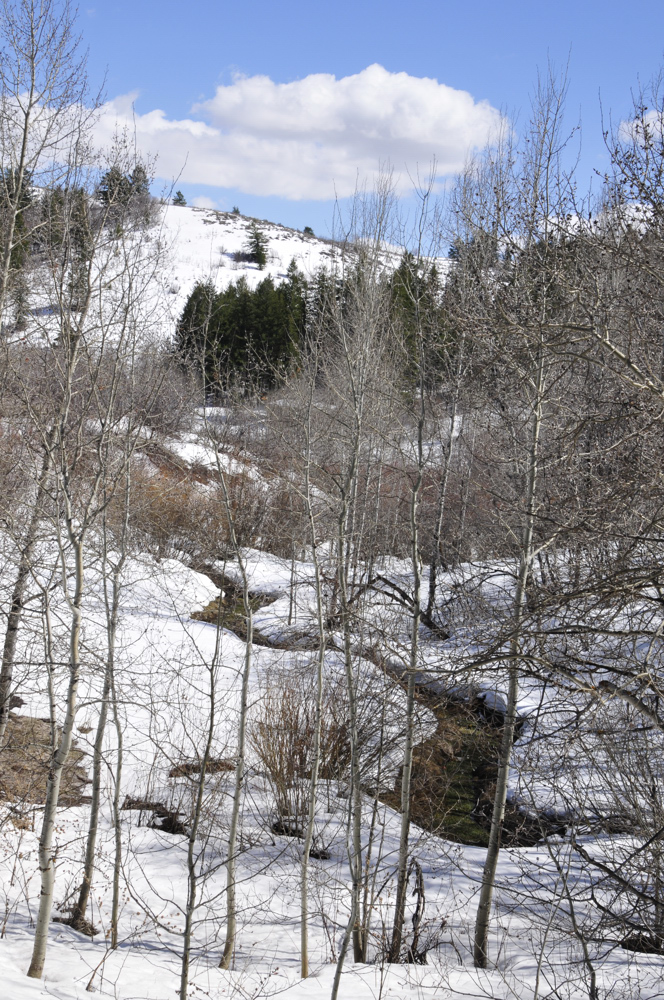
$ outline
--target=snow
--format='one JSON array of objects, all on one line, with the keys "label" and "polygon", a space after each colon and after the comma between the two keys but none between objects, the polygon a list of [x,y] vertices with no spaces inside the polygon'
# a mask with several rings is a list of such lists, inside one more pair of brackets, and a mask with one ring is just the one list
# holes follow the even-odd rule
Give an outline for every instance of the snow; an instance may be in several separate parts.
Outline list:
[{"label": "snow", "polygon": [[[382,851],[373,871],[376,893],[371,963],[344,967],[341,998],[496,997],[587,997],[582,949],[572,925],[565,885],[570,885],[577,919],[593,919],[588,870],[563,837],[501,853],[490,945],[497,966],[485,973],[472,969],[472,928],[484,857],[483,849],[459,845],[412,827],[411,852],[422,868],[428,931],[438,939],[427,966],[389,966],[380,955],[394,905],[393,880],[401,817],[365,794],[362,834],[364,842],[375,819]],[[107,950],[114,843],[110,808],[116,735],[112,725],[105,735],[105,779],[91,917],[100,933],[91,941],[61,923],[51,924],[45,978],[38,982],[26,979],[39,887],[37,848],[41,814],[39,805],[0,806],[0,975],[5,995],[15,1000],[84,998],[90,990],[117,1000],[164,1000],[178,991],[187,872],[186,840],[147,825],[151,810],[123,810],[124,853],[119,949]],[[225,854],[232,776],[228,770],[207,777],[198,859],[200,877],[190,996],[215,999],[277,996],[301,1000],[329,996],[340,939],[348,914],[350,874],[346,840],[347,796],[335,780],[321,780],[315,832],[332,857],[311,863],[311,979],[298,980],[300,841],[273,833],[274,792],[256,749],[250,745],[238,863],[240,924],[234,970],[217,968],[224,937]],[[213,683],[212,758],[234,761],[241,676],[247,646],[235,634],[191,618],[219,595],[212,581],[175,558],[158,560],[148,553],[132,555],[123,568],[116,670],[125,761],[121,794],[159,802],[186,815],[196,787],[189,777],[170,774],[178,765],[198,757],[209,723]],[[512,758],[508,795],[514,804],[567,822],[571,817],[587,823],[583,844],[593,855],[620,858],[639,846],[624,835],[608,836],[595,822],[615,805],[604,778],[615,766],[607,733],[647,757],[655,781],[664,780],[661,749],[651,734],[629,724],[619,703],[597,703],[591,712],[579,692],[524,677],[516,704],[520,727]],[[232,260],[245,243],[252,220],[226,213],[166,206],[156,237],[167,251],[166,264],[147,279],[143,304],[160,336],[169,339],[194,283],[210,279],[221,289],[243,275],[252,287],[267,277],[282,281],[293,258],[307,277],[340,259],[335,244],[269,223],[257,223],[269,244],[266,270]],[[504,661],[470,667],[514,599],[515,566],[499,562],[463,566],[439,576],[447,640],[422,630],[417,666],[419,683],[461,698],[478,697],[489,710],[504,711],[508,680]],[[316,634],[315,566],[252,548],[243,551],[243,567],[253,594],[272,599],[254,613],[254,627],[271,646],[253,646],[249,721],[257,719],[267,688],[314,674],[316,654],[305,641]],[[374,590],[362,638],[354,638],[353,653],[366,718],[378,720],[388,704],[382,782],[396,782],[403,757],[404,693],[391,676],[402,672],[410,651],[409,613],[387,584]],[[83,649],[85,660],[75,740],[89,762],[95,736],[105,654],[104,568],[93,544],[86,561]],[[661,997],[663,960],[590,940],[601,991],[617,997]],[[259,471],[242,454],[214,450],[202,432],[204,419],[223,425],[230,413],[219,407],[200,415],[195,427],[164,445],[191,467],[261,480]],[[88,806],[59,809],[56,837],[56,906],[65,906],[80,877]],[[49,709],[42,636],[25,628],[18,653],[23,716],[46,717]],[[56,648],[62,655],[53,675],[56,692],[66,685],[67,604],[57,586],[51,596]],[[411,593],[414,579],[408,561],[388,559],[379,568],[384,579]],[[52,584],[59,570],[56,553],[44,542],[36,560],[35,585]],[[342,636],[330,634],[324,670],[330,684],[343,679]],[[15,555],[7,538],[1,535],[0,597],[7,604]],[[637,768],[633,786],[621,788],[625,810],[645,805]],[[415,732],[421,741],[434,732],[432,713],[420,707]],[[33,322],[46,331],[54,321],[47,301],[33,306]],[[595,663],[610,665],[622,652],[609,643],[592,651]],[[240,584],[243,568],[230,559],[213,568]],[[370,761],[376,732],[367,740],[365,777],[375,778]],[[625,613],[627,622],[652,613],[637,605]],[[382,655],[388,671],[381,670],[369,650]],[[428,581],[425,572],[420,599],[426,600]]]},{"label": "snow", "polygon": [[[252,289],[261,281],[269,277],[277,283],[285,279],[289,264],[294,260],[299,270],[309,278],[322,268],[329,270],[331,265],[341,260],[341,248],[333,242],[308,235],[270,222],[251,219],[241,215],[200,208],[170,206],[163,208],[161,237],[165,245],[171,248],[171,260],[161,275],[161,281],[171,300],[171,312],[178,318],[196,282],[211,280],[219,291],[243,277]],[[255,264],[235,261],[234,254],[245,249],[250,229],[255,224],[267,241],[267,263],[263,271]]]},{"label": "snow", "polygon": [[[332,853],[329,861],[312,862],[312,978],[302,983],[297,975],[299,843],[269,832],[270,790],[266,775],[253,765],[245,799],[239,881],[241,918],[234,972],[217,969],[223,935],[224,839],[228,827],[229,775],[211,775],[206,785],[206,848],[196,924],[191,996],[280,996],[302,1000],[329,995],[334,969],[329,932],[337,940],[348,914],[348,869],[345,840],[346,800],[331,782],[321,782],[317,835]],[[38,898],[37,843],[40,807],[26,809],[34,828],[20,831],[7,820],[0,830],[0,860],[6,928],[0,944],[0,967],[7,997],[81,999],[92,976],[95,992],[122,1000],[159,1000],[176,994],[186,874],[186,841],[145,826],[146,817],[135,810],[123,812],[125,840],[120,946],[115,953],[106,951],[113,841],[109,805],[103,807],[91,918],[101,931],[92,942],[62,924],[51,925],[45,980],[36,983],[25,978],[31,947],[31,919]],[[193,791],[188,778],[168,778],[174,762],[195,756],[209,708],[208,687],[217,629],[191,619],[191,611],[204,607],[218,593],[208,578],[173,559],[158,562],[145,555],[128,560],[124,572],[118,650],[125,746],[124,792],[186,806]],[[427,967],[347,964],[342,977],[341,998],[448,996],[532,997],[550,902],[560,898],[560,875],[552,857],[565,857],[565,842],[501,852],[492,948],[501,950],[497,969],[483,973],[471,969],[470,934],[484,851],[450,843],[413,827],[412,850],[422,867],[430,919],[446,923]],[[292,578],[298,593],[310,588],[314,567],[248,549],[243,556],[253,591],[283,596],[256,615],[262,629],[283,630]],[[232,756],[244,643],[224,631],[215,679],[220,709],[215,731],[214,756]],[[76,885],[85,830],[86,806],[58,811],[56,901],[61,903]],[[629,955],[618,948],[599,961],[602,984],[638,982],[639,997],[656,997],[663,964],[658,957]],[[547,979],[566,997],[584,996],[579,948],[559,927],[547,945]],[[258,647],[254,649],[251,704],[259,705],[261,686],[287,671],[304,671],[315,654]],[[87,570],[85,648],[103,650],[102,576],[93,559]],[[383,805],[380,810],[382,848],[379,881],[394,867],[399,835],[399,816]],[[523,689],[518,711],[527,719],[544,704],[559,723],[561,706],[534,685]],[[25,714],[42,715],[47,708],[42,678],[36,670],[27,677]],[[537,763],[527,754],[527,730],[516,746],[514,795]],[[82,696],[78,724],[95,725],[99,680],[92,677]],[[403,700],[397,688],[390,711],[393,777],[397,775],[400,753],[397,736]],[[384,675],[363,659],[361,688],[381,702]],[[499,707],[503,682],[488,676],[480,681],[485,700]],[[502,600],[511,574],[495,572],[487,577],[487,591]],[[386,887],[373,926],[390,919],[391,892]],[[539,768],[540,795],[550,797],[552,785],[544,779],[556,746]],[[328,651],[326,674],[342,673],[340,654]],[[76,732],[79,745],[90,753],[92,733]],[[384,569],[406,579],[407,565],[393,563]],[[366,799],[362,838],[367,836],[372,800]],[[430,671],[438,646],[425,648]],[[65,629],[65,605],[53,608]],[[578,879],[578,908],[587,906]],[[586,780],[598,788],[598,774],[593,772]]]}]

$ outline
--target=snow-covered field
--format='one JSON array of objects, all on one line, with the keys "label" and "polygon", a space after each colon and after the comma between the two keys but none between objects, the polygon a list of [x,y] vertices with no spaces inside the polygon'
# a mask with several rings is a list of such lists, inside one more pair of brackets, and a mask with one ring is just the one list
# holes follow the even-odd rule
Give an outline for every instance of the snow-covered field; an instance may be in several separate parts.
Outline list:
[{"label": "snow-covered field", "polygon": [[[589,995],[582,948],[571,924],[564,886],[571,886],[577,922],[583,923],[589,900],[582,874],[565,841],[555,837],[534,847],[502,851],[490,946],[497,966],[486,972],[473,971],[469,947],[484,850],[447,842],[413,827],[410,846],[422,869],[426,903],[424,930],[435,941],[426,966],[389,966],[379,957],[393,902],[391,880],[399,837],[399,815],[381,804],[377,816],[381,849],[375,872],[375,906],[372,921],[371,965],[345,965],[340,994],[343,998],[507,997],[579,997]],[[340,936],[348,915],[348,871],[345,825],[348,804],[336,782],[321,782],[316,834],[331,856],[312,863],[311,922],[312,977],[298,980],[300,841],[271,832],[272,804],[269,782],[254,757],[245,797],[239,863],[240,923],[233,971],[217,969],[224,933],[224,843],[228,823],[229,774],[209,776],[201,837],[199,900],[194,929],[195,952],[190,996],[211,998],[281,996],[305,999],[329,995]],[[90,918],[99,932],[92,941],[61,924],[52,923],[44,981],[25,979],[39,892],[37,854],[40,806],[20,808],[21,823],[4,807],[0,839],[2,873],[0,963],[4,997],[82,998],[88,990],[120,1000],[161,1000],[176,995],[187,876],[185,839],[147,826],[151,811],[125,810],[120,947],[114,952],[107,950],[113,841],[109,803],[103,807]],[[124,570],[117,667],[124,758],[123,795],[168,803],[185,815],[193,793],[189,777],[168,777],[177,763],[197,756],[209,718],[211,681],[216,687],[213,757],[233,757],[243,642],[225,631],[215,666],[216,627],[190,618],[218,594],[209,579],[174,559],[158,562],[148,555],[129,560]],[[288,594],[295,577],[300,626],[310,612],[311,565],[295,564],[253,551],[245,553],[252,589],[282,597],[256,613],[256,626],[266,633],[287,634]],[[602,997],[661,997],[662,959],[590,943]],[[56,903],[63,907],[78,884],[88,808],[84,805],[58,811]],[[314,654],[256,646],[253,651],[251,709],[258,712],[266,684],[287,672],[305,673]],[[88,658],[103,657],[104,605],[98,563],[88,565],[84,647]],[[45,716],[48,708],[43,672],[37,668],[39,636],[20,658],[34,661],[22,679],[23,715]],[[78,746],[90,754],[98,707],[100,671],[87,671],[77,722]],[[379,704],[385,695],[385,676],[369,661],[362,662],[362,689]],[[396,735],[404,701],[400,688],[390,687],[390,723]],[[515,783],[519,781],[519,753],[532,771],[527,726],[516,751]],[[520,713],[531,715],[542,696],[533,689],[524,692]],[[423,669],[434,672],[437,646],[423,643]],[[107,736],[107,791],[112,791],[113,727]],[[365,796],[364,838],[372,820],[373,799]],[[341,670],[338,653],[327,653],[327,674]],[[481,683],[499,699],[501,682],[488,677]],[[54,620],[66,622],[66,605],[54,603]],[[587,779],[593,787],[601,787],[596,769]],[[424,711],[419,738],[431,728]],[[390,746],[398,767],[399,738]],[[602,844],[588,833],[585,846]],[[55,685],[66,682],[61,669]]]}]

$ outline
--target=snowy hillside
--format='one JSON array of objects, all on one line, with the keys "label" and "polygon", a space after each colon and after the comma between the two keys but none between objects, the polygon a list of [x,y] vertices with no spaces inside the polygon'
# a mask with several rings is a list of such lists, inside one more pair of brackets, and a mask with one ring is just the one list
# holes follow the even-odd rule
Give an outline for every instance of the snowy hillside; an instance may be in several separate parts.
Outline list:
[{"label": "snowy hillside", "polygon": [[[285,279],[288,267],[293,261],[305,278],[310,279],[320,270],[330,270],[341,265],[345,250],[339,243],[264,220],[258,220],[237,214],[200,208],[166,205],[159,218],[160,236],[166,252],[165,262],[160,268],[159,277],[173,321],[177,321],[189,295],[197,282],[211,281],[219,291],[243,277],[252,289],[267,277],[277,284]],[[256,264],[236,260],[234,255],[245,250],[253,226],[265,238],[267,246],[267,265],[261,270]],[[398,265],[404,248],[385,245],[382,255],[382,265],[390,271]],[[435,258],[439,274],[444,274],[449,264],[448,258]]]},{"label": "snowy hillside", "polygon": [[[288,265],[294,260],[299,270],[308,278],[321,268],[326,269],[340,260],[341,252],[338,244],[269,222],[251,219],[235,213],[218,212],[213,210],[169,205],[164,208],[161,220],[163,239],[170,256],[161,277],[166,291],[173,297],[170,305],[173,316],[179,316],[189,294],[197,282],[211,280],[220,291],[243,276],[252,288],[269,276],[277,283],[285,278]],[[235,261],[234,255],[245,248],[252,225],[268,240],[267,265],[261,271],[256,264]]]}]

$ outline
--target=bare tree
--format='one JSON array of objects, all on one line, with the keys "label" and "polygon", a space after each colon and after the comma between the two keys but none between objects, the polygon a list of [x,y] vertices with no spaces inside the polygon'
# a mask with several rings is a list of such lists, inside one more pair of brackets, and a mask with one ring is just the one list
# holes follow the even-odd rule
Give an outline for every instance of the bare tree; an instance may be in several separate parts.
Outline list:
[{"label": "bare tree", "polygon": [[[2,214],[2,244],[0,258],[0,313],[4,317],[13,264],[16,265],[17,251],[29,236],[28,202],[30,185],[53,186],[71,183],[72,164],[81,162],[98,101],[89,102],[85,56],[79,53],[79,41],[75,31],[75,12],[67,0],[3,0],[0,16],[1,31],[5,46],[0,63],[0,147],[2,151],[2,183],[0,187],[0,207]],[[38,216],[30,227],[33,231],[42,225]]]}]

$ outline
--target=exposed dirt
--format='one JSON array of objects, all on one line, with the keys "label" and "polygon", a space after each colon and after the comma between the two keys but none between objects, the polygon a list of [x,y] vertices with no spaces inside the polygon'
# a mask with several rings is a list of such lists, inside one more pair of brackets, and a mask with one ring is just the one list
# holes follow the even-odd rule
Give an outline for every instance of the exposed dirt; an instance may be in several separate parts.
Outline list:
[{"label": "exposed dirt", "polygon": [[[78,932],[88,937],[92,938],[100,932],[91,922],[84,917],[71,915],[69,916],[53,916],[52,921],[56,923],[60,923],[71,927]],[[68,906],[65,910],[71,909]]]},{"label": "exposed dirt", "polygon": [[[202,767],[202,761],[198,760],[185,760],[173,767],[169,772],[169,777],[173,778],[191,776],[200,774]],[[231,772],[235,770],[236,764],[233,760],[227,759],[210,758],[206,764],[206,774],[213,774],[223,772]]]},{"label": "exposed dirt", "polygon": [[[141,813],[146,812],[150,817],[147,826],[175,836],[188,836],[188,831],[184,823],[180,820],[178,811],[167,808],[163,803],[126,796],[121,808],[123,810],[137,810]],[[139,814],[138,826],[142,825],[142,818]]]},{"label": "exposed dirt", "polygon": [[[0,751],[0,798],[14,803],[44,804],[47,778],[52,753],[51,740],[51,728],[49,720],[11,714],[7,726],[5,747]],[[84,793],[89,782],[82,761],[86,755],[74,744],[64,767],[61,781],[59,801],[59,806],[77,806],[90,801]],[[57,739],[62,734],[58,728]]]},{"label": "exposed dirt", "polygon": [[664,951],[664,939],[661,937],[652,933],[639,931],[632,934],[624,938],[620,943],[621,947],[626,950],[644,954],[662,954]]}]

